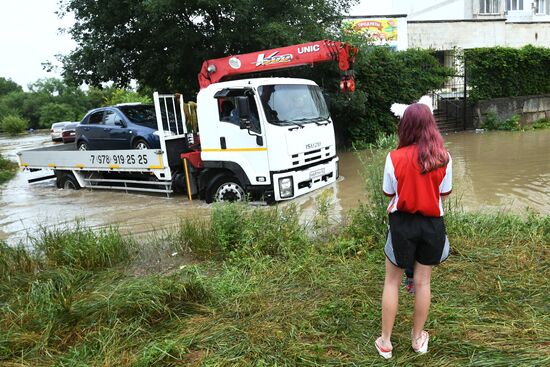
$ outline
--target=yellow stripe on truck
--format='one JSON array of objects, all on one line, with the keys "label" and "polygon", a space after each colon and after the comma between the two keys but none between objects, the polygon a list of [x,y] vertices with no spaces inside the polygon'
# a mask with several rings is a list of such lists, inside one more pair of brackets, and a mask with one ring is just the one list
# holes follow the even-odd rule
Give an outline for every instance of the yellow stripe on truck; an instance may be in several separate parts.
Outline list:
[{"label": "yellow stripe on truck", "polygon": [[121,167],[118,165],[109,165],[109,168],[112,169],[117,169]]},{"label": "yellow stripe on truck", "polygon": [[49,166],[47,167],[56,167],[56,164],[51,163],[47,165]]},{"label": "yellow stripe on truck", "polygon": [[80,168],[81,169],[85,167],[83,164],[76,164],[75,166],[76,168]]},{"label": "yellow stripe on truck", "polygon": [[252,152],[267,151],[267,148],[229,148],[225,149],[217,148],[203,148],[202,151],[205,152]]}]

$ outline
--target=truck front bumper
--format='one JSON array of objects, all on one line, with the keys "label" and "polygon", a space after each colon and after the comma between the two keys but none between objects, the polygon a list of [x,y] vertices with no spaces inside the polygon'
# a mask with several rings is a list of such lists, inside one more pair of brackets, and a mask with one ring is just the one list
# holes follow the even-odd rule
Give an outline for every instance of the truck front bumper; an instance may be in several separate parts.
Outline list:
[{"label": "truck front bumper", "polygon": [[310,167],[306,169],[273,174],[273,184],[275,201],[280,201],[289,200],[308,193],[320,188],[328,185],[336,181],[338,174],[338,157],[334,157],[333,159],[327,162]]}]

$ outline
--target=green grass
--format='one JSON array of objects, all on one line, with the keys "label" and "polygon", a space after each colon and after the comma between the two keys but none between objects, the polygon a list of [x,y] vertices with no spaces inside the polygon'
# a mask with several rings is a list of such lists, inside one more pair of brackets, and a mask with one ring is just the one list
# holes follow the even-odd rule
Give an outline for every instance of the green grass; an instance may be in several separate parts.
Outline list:
[{"label": "green grass", "polygon": [[5,158],[0,154],[0,184],[6,182],[15,176],[18,166],[17,164]]},{"label": "green grass", "polygon": [[[394,336],[394,360],[382,361],[372,345],[380,330],[380,303],[384,272],[383,244],[385,233],[384,202],[369,191],[372,200],[351,211],[344,223],[332,223],[328,218],[328,203],[321,198],[318,203],[318,214],[303,225],[294,206],[253,209],[238,205],[214,207],[210,221],[192,222],[184,220],[175,228],[140,241],[121,236],[116,228],[95,232],[79,224],[72,229],[44,231],[33,243],[35,251],[0,245],[0,365],[17,366],[325,366],[329,365],[360,366],[397,365],[428,366],[546,366],[550,364],[550,265],[550,217],[530,213],[526,215],[465,213],[448,203],[446,222],[452,246],[451,258],[433,271],[433,302],[427,327],[432,336],[429,354],[417,357],[409,347],[413,297],[402,291]],[[379,189],[380,169],[386,150],[374,149],[363,157],[372,190]],[[180,264],[159,268],[155,259],[168,258],[173,251]]]}]

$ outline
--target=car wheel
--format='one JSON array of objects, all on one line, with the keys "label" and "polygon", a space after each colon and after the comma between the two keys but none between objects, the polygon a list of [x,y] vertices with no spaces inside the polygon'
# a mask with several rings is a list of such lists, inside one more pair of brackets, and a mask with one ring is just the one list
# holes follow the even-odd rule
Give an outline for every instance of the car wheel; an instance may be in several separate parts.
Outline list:
[{"label": "car wheel", "polygon": [[214,182],[209,188],[206,201],[209,203],[214,202],[237,202],[246,200],[246,195],[245,191],[237,178],[229,176],[222,176],[214,181]]},{"label": "car wheel", "polygon": [[89,148],[86,142],[82,141],[80,141],[79,143],[78,141],[77,147],[79,151],[85,151],[89,150]]},{"label": "car wheel", "polygon": [[67,173],[62,176],[59,185],[62,188],[67,190],[70,189],[75,190],[79,190],[81,187],[78,182],[74,176],[74,175]]},{"label": "car wheel", "polygon": [[140,150],[149,149],[149,146],[147,142],[141,139],[137,140],[136,140],[133,145],[133,148],[136,149]]}]

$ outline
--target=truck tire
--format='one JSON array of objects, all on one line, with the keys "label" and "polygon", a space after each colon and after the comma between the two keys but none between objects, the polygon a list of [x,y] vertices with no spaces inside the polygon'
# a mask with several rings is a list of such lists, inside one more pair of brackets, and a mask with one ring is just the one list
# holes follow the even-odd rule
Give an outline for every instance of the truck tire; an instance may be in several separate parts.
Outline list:
[{"label": "truck tire", "polygon": [[60,177],[58,188],[59,187],[65,189],[69,189],[78,190],[81,188],[78,182],[74,176],[73,174],[67,173]]},{"label": "truck tire", "polygon": [[233,202],[244,201],[246,198],[246,193],[241,184],[237,178],[232,176],[221,176],[214,180],[214,182],[210,186],[207,191],[206,200],[207,203],[218,202]]}]

